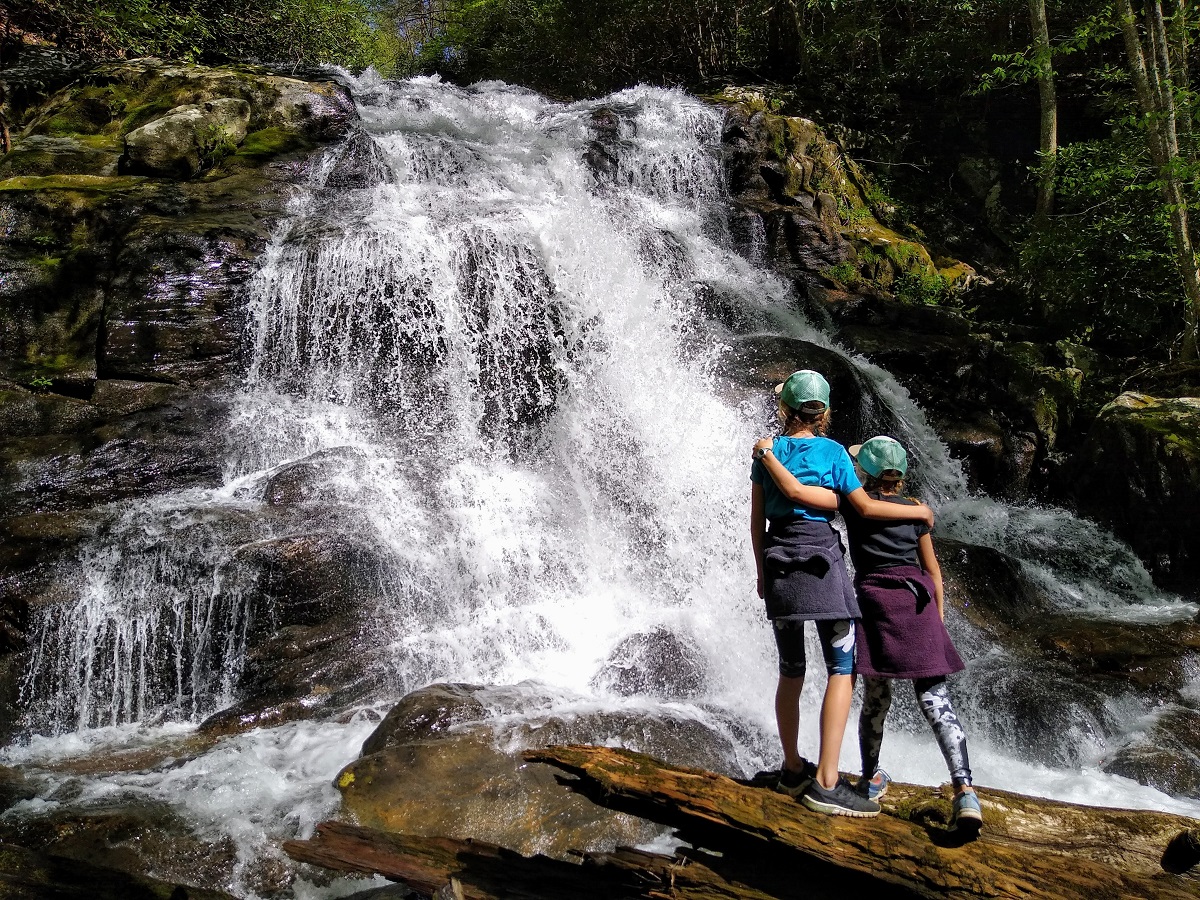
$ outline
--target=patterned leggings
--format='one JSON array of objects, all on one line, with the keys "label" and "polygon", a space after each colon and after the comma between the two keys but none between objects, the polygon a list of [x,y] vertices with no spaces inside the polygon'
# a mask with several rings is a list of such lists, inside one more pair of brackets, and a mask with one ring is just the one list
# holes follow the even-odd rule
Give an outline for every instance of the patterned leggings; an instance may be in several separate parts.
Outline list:
[{"label": "patterned leggings", "polygon": [[[934,734],[946,762],[956,790],[972,785],[965,733],[954,711],[945,677],[914,680],[914,687],[920,707]],[[864,676],[864,697],[859,726],[859,739],[864,778],[870,778],[878,767],[885,722],[892,700],[891,679]]]}]

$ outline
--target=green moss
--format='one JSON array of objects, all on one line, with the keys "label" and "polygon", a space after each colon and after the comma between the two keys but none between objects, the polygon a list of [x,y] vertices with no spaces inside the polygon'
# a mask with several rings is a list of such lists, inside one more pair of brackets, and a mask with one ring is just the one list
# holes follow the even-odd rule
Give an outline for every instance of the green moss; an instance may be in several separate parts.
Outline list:
[{"label": "green moss", "polygon": [[235,159],[257,165],[277,155],[303,149],[310,149],[313,145],[307,139],[294,131],[277,127],[272,127],[253,132],[247,136],[235,155]]},{"label": "green moss", "polygon": [[83,175],[51,175],[49,176],[17,176],[0,181],[0,191],[25,191],[64,190],[94,192],[108,192],[130,189],[148,180],[143,176],[105,176]]},{"label": "green moss", "polygon": [[120,123],[120,130],[122,134],[126,134],[141,127],[154,119],[159,118],[178,106],[173,97],[164,97],[160,96],[149,102],[126,107]]},{"label": "green moss", "polygon": [[859,286],[863,279],[853,262],[846,260],[835,265],[826,270],[825,275],[832,280],[852,290]]}]

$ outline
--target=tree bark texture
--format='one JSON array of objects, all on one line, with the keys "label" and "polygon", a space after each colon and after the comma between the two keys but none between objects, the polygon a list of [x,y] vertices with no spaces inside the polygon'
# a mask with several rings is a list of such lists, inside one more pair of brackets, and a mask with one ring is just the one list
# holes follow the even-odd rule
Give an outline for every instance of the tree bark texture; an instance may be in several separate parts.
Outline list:
[{"label": "tree bark texture", "polygon": [[1041,165],[1035,215],[1039,221],[1043,221],[1053,213],[1055,188],[1055,164],[1057,153],[1057,103],[1052,56],[1045,0],[1028,0],[1034,51],[1037,64],[1040,110],[1039,149],[1041,156]]},{"label": "tree bark texture", "polygon": [[981,840],[965,842],[949,829],[950,793],[938,789],[893,783],[879,818],[862,820],[823,816],[772,790],[770,783],[743,783],[714,773],[676,767],[627,750],[573,745],[526,752],[526,760],[551,764],[575,777],[562,783],[608,808],[639,815],[678,829],[678,837],[695,847],[669,856],[626,849],[605,853],[580,853],[578,864],[540,856],[526,857],[489,843],[389,833],[336,822],[323,823],[311,840],[285,842],[284,851],[294,859],[346,872],[382,875],[430,895],[450,884],[464,900],[518,900],[674,898],[678,900],[759,900],[770,898],[836,899],[861,896],[896,898],[1020,898],[1024,900],[1184,900],[1200,893],[1198,822],[1164,813],[1088,808],[981,788],[986,822]]},{"label": "tree bark texture", "polygon": [[[1117,11],[1138,102],[1147,120],[1147,140],[1152,159],[1157,169],[1171,229],[1177,269],[1184,284],[1186,299],[1185,325],[1181,353],[1183,360],[1197,359],[1198,329],[1200,325],[1200,276],[1189,221],[1189,208],[1181,174],[1181,158],[1176,124],[1175,83],[1171,67],[1171,53],[1167,44],[1166,27],[1160,0],[1145,0],[1146,20],[1144,29],[1140,28],[1130,0],[1118,0]],[[1182,17],[1187,8],[1181,5],[1175,12]]]}]

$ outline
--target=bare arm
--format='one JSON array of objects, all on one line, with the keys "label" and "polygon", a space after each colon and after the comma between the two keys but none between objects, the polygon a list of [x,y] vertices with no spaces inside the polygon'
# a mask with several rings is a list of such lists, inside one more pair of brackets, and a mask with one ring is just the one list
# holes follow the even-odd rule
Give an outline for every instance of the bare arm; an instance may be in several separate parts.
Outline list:
[{"label": "bare arm", "polygon": [[862,518],[890,521],[922,522],[929,527],[933,526],[934,518],[932,509],[923,503],[906,504],[875,500],[861,487],[846,496],[849,501]]},{"label": "bare arm", "polygon": [[822,487],[802,484],[771,452],[771,439],[762,439],[755,445],[755,449],[764,449],[768,451],[760,460],[780,491],[792,502],[810,509],[825,511],[836,511],[838,507],[838,495],[834,491]]},{"label": "bare arm", "polygon": [[765,504],[763,489],[760,484],[754,483],[752,487],[751,526],[751,538],[757,573],[757,593],[761,599],[764,595],[764,584],[763,547],[766,529]]},{"label": "bare arm", "polygon": [[935,599],[940,617],[944,620],[944,591],[943,580],[940,566],[936,557],[931,535],[927,533],[921,536],[918,543],[918,553],[920,562],[923,569],[933,581],[935,589]]}]

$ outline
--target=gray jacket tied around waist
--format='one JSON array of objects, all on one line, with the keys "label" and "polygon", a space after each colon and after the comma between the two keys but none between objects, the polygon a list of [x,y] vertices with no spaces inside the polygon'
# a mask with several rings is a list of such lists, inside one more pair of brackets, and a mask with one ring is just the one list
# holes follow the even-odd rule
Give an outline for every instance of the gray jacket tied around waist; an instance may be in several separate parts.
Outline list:
[{"label": "gray jacket tied around waist", "polygon": [[783,523],[773,522],[764,542],[764,590],[768,619],[787,617],[809,620],[853,619],[861,616],[844,559],[844,553],[839,534],[827,522],[797,519]]}]

